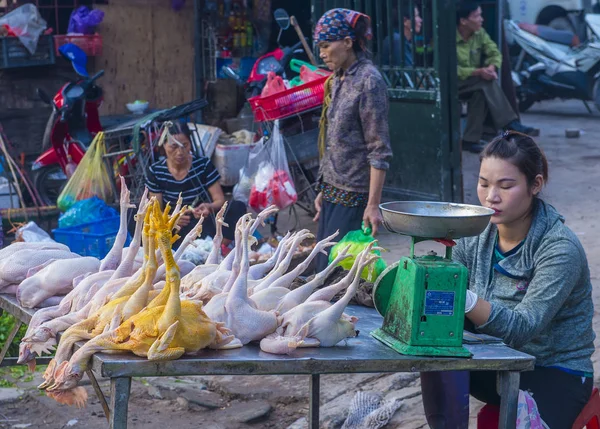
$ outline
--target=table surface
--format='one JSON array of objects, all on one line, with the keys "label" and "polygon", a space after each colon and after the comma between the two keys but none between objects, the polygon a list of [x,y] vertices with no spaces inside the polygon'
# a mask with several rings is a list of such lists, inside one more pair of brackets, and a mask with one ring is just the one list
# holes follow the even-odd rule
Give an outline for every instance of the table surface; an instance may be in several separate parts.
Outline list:
[{"label": "table surface", "polygon": [[[304,374],[398,372],[465,370],[524,371],[533,369],[535,360],[532,356],[512,349],[502,343],[490,344],[465,344],[466,348],[474,355],[470,358],[406,356],[398,353],[372,337],[369,333],[381,326],[383,319],[374,309],[360,306],[349,306],[345,313],[359,317],[356,327],[360,332],[359,336],[329,348],[311,348],[297,349],[290,355],[276,355],[262,352],[257,344],[253,343],[238,349],[228,350],[203,350],[193,356],[186,356],[173,361],[151,361],[128,354],[120,355],[97,353],[93,359],[93,370],[106,377],[156,376],[204,375],[255,375],[278,374]],[[0,307],[19,318],[27,324],[36,310],[20,308],[14,296],[0,294]]]}]

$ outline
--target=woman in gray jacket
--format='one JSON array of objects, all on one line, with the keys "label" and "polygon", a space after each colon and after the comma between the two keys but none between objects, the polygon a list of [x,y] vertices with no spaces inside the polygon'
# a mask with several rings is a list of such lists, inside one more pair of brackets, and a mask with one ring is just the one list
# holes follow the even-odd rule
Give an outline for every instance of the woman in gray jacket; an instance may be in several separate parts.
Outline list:
[{"label": "woman in gray jacket", "polygon": [[[482,235],[459,240],[452,257],[469,269],[469,288],[465,305],[466,325],[472,324],[474,331],[502,338],[509,346],[536,357],[535,371],[521,373],[520,389],[530,391],[537,404],[541,417],[551,429],[569,429],[589,399],[593,385],[593,369],[591,358],[594,348],[592,287],[586,255],[577,237],[564,223],[564,219],[554,208],[538,197],[548,178],[548,164],[543,152],[531,138],[520,133],[508,132],[492,141],[482,153],[477,193],[481,204],[496,211]],[[468,393],[488,404],[499,404],[500,398],[496,392],[496,372],[421,373],[425,412],[431,428],[468,428]]]}]

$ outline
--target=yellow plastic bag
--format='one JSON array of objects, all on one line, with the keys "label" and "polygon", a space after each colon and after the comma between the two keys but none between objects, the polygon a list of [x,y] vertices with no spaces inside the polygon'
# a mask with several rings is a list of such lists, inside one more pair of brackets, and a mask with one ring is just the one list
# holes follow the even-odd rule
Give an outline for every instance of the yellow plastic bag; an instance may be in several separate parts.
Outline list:
[{"label": "yellow plastic bag", "polygon": [[[348,232],[336,245],[332,247],[329,258],[329,264],[337,257],[339,251],[350,245],[348,252],[352,257],[344,260],[337,264],[347,270],[350,270],[355,261],[357,255],[367,247],[371,242],[375,240],[371,234],[371,228],[365,228],[363,223],[362,229]],[[387,265],[383,259],[379,258],[376,262],[369,267],[365,268],[361,274],[362,278],[369,282],[374,283],[377,278],[385,269]],[[376,250],[371,252],[380,256],[380,252]]]},{"label": "yellow plastic bag", "polygon": [[102,156],[105,154],[104,133],[100,131],[95,137],[78,166],[58,198],[57,205],[61,211],[66,212],[75,202],[96,196],[107,202],[111,199],[113,193],[109,173]]}]

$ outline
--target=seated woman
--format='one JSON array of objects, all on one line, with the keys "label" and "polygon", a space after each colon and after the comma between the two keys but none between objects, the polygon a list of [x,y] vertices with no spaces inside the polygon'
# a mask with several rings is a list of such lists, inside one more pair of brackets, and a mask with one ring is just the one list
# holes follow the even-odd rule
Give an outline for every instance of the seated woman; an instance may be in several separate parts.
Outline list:
[{"label": "seated woman", "polygon": [[[481,235],[459,240],[452,257],[469,269],[469,285],[465,308],[467,323],[471,323],[476,331],[501,338],[511,347],[534,356],[536,360],[535,370],[521,373],[520,389],[529,391],[536,402],[542,419],[551,429],[570,429],[590,397],[593,385],[593,367],[591,359],[594,349],[592,286],[585,252],[577,237],[564,223],[564,219],[555,208],[540,199],[539,194],[548,179],[548,163],[542,151],[529,136],[513,132],[507,132],[490,143],[482,153],[477,193],[481,204],[495,211],[490,224]],[[496,372],[471,372],[421,373],[421,380],[425,412],[430,428],[468,428],[469,393],[487,404],[500,404],[500,398],[496,392]]]},{"label": "seated woman", "polygon": [[[193,218],[199,219],[202,214],[205,218],[201,237],[209,236],[214,237],[216,231],[214,214],[223,206],[225,199],[222,189],[219,183],[220,175],[212,163],[208,158],[196,155],[192,151],[192,147],[190,130],[185,122],[174,122],[169,129],[169,136],[163,146],[166,158],[153,164],[147,172],[146,183],[151,196],[155,196],[163,204],[170,203],[172,208],[176,205],[180,192],[183,199],[183,204],[190,208],[181,216],[178,223],[181,228],[179,234],[181,238],[174,244],[174,248],[178,247],[184,237],[196,223]],[[239,218],[246,213],[246,206],[240,201],[230,201],[225,216],[225,222],[230,226],[223,229],[224,245],[234,239],[235,226]]]}]

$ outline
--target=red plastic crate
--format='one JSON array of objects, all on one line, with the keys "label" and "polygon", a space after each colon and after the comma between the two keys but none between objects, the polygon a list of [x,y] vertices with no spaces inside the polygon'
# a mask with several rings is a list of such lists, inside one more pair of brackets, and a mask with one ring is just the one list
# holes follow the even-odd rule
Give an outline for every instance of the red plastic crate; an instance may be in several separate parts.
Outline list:
[{"label": "red plastic crate", "polygon": [[259,96],[251,98],[247,101],[249,102],[257,122],[275,120],[305,111],[322,105],[324,94],[324,84],[328,77],[326,77],[295,87],[279,93],[264,97]]},{"label": "red plastic crate", "polygon": [[71,43],[77,45],[89,56],[98,56],[102,54],[102,37],[98,34],[92,35],[54,35],[55,42],[56,56],[60,55],[58,48],[64,44]]}]

